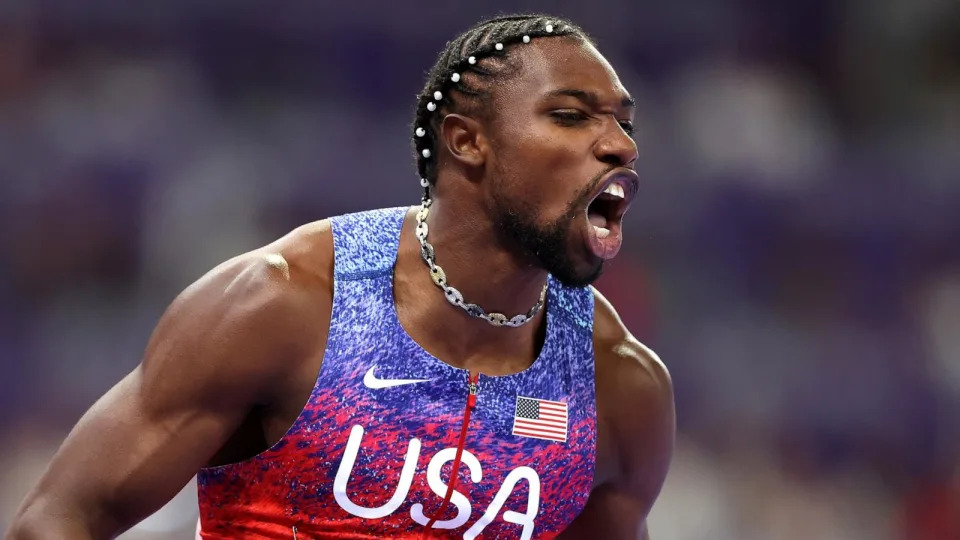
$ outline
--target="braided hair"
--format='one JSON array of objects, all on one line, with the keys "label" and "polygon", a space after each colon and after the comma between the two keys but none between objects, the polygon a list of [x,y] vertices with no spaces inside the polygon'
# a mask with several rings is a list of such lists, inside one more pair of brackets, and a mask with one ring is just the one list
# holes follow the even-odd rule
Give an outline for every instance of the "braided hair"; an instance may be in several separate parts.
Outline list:
[{"label": "braided hair", "polygon": [[438,148],[440,121],[449,113],[478,114],[485,112],[484,106],[492,88],[514,74],[518,68],[517,61],[507,53],[514,45],[529,43],[534,38],[571,36],[592,44],[591,39],[581,28],[569,21],[561,18],[538,14],[502,16],[480,22],[448,43],[437,59],[419,96],[413,128],[413,140],[424,199],[429,199],[429,187],[437,181],[436,158]]}]

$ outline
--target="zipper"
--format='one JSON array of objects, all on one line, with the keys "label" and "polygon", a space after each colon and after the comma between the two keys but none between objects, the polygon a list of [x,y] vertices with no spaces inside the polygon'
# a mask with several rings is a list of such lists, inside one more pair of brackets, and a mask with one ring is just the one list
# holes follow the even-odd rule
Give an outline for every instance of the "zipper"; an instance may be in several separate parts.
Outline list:
[{"label": "zipper", "polygon": [[431,529],[435,523],[448,507],[459,476],[459,471],[467,434],[471,412],[476,406],[477,394],[479,390],[479,372],[475,373],[468,371],[467,386],[468,391],[461,430],[450,479],[446,493],[442,503],[440,507],[426,525],[421,537],[423,539],[431,537]]},{"label": "zipper", "polygon": [[469,419],[469,411],[475,408],[477,395],[478,391],[479,373],[475,375],[468,373],[468,391],[467,410],[465,414],[465,421]]}]

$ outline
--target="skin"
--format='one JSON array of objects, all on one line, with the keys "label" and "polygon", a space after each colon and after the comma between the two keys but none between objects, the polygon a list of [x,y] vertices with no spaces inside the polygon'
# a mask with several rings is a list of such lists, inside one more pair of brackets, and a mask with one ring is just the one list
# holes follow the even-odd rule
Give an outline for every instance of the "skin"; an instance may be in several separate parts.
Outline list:
[{"label": "skin", "polygon": [[[185,290],[163,315],[148,344],[142,363],[84,414],[21,507],[7,539],[108,538],[132,526],[168,501],[203,466],[239,461],[262,451],[281,438],[307,402],[324,357],[326,334],[315,330],[329,326],[333,296],[333,241],[327,220],[303,226],[272,244],[225,262]],[[547,275],[543,261],[525,249],[522,241],[497,226],[505,203],[527,208],[530,228],[545,230],[560,223],[564,263],[575,277],[590,278],[602,262],[586,248],[586,217],[563,218],[598,175],[617,167],[632,168],[637,158],[637,147],[622,127],[633,114],[623,103],[626,93],[612,68],[593,47],[568,37],[537,40],[516,52],[523,69],[493,95],[499,113],[485,120],[452,114],[442,121],[439,175],[429,222],[431,241],[452,284],[471,302],[512,315],[533,306]],[[632,337],[607,300],[596,291],[594,334],[598,444],[594,484],[586,507],[562,538],[648,538],[645,521],[666,476],[674,439],[674,409],[670,375],[655,354]],[[395,300],[402,325],[420,345],[452,365],[494,376],[526,370],[536,357],[544,335],[544,313],[520,329],[495,328],[451,308],[423,270],[411,212],[404,223],[395,271]],[[557,88],[578,88],[595,94],[599,99],[591,105],[571,96],[546,96]],[[570,111],[579,111],[581,118],[572,123]]]}]

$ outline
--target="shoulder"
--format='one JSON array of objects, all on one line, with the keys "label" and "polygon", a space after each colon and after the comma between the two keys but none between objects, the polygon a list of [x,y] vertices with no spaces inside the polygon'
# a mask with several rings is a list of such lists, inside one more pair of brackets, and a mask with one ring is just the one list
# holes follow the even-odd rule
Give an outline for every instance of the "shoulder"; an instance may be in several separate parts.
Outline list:
[{"label": "shoulder", "polygon": [[313,305],[311,300],[328,295],[332,289],[332,271],[333,257],[329,221],[319,221],[298,228],[272,243],[228,260],[214,268],[184,290],[174,301],[167,315],[174,315],[217,316],[210,323],[235,323],[253,319],[265,323],[272,320],[279,324],[285,322],[287,317]]},{"label": "shoulder", "polygon": [[672,381],[667,367],[654,351],[637,340],[624,325],[612,305],[599,291],[591,287],[595,298],[594,311],[594,349],[599,368],[616,375],[619,382],[635,399],[657,402],[672,401]]},{"label": "shoulder", "polygon": [[591,287],[595,297],[594,340],[598,404],[606,423],[610,428],[620,467],[620,478],[633,493],[651,492],[652,497],[658,493],[672,453],[675,431],[675,413],[672,381],[668,369],[655,352],[637,340],[624,325],[609,301]]},{"label": "shoulder", "polygon": [[[229,388],[256,401],[272,392],[271,384],[284,375],[291,362],[312,352],[324,335],[318,331],[325,316],[329,320],[333,282],[333,263],[332,240],[329,221],[319,221],[298,228],[275,242],[233,258],[217,266],[185,289],[171,304],[160,320],[150,340],[141,368],[145,381],[159,393],[190,390],[191,385],[196,392]],[[189,372],[177,377],[187,367]]]}]

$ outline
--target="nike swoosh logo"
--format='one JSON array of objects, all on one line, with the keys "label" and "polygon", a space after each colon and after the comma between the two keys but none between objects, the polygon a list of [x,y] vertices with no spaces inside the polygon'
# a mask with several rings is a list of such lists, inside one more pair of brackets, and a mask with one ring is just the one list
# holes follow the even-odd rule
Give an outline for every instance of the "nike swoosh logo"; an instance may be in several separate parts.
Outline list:
[{"label": "nike swoosh logo", "polygon": [[381,389],[410,384],[425,382],[429,381],[431,379],[380,379],[375,376],[374,371],[376,366],[372,366],[366,373],[363,380],[365,386],[371,389]]}]

